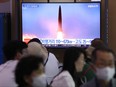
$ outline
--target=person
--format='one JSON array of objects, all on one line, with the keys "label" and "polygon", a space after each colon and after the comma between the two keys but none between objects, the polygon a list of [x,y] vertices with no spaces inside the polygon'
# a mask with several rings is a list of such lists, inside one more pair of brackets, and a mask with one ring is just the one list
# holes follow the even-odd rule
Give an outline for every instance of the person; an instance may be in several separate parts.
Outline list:
[{"label": "person", "polygon": [[85,77],[87,78],[87,82],[91,80],[95,77],[95,68],[93,67],[92,60],[91,56],[94,49],[97,48],[102,47],[106,47],[102,40],[99,38],[95,38],[95,39],[91,41],[91,45],[85,50],[86,52],[87,58],[85,59],[86,63],[82,72],[84,77]]},{"label": "person", "polygon": [[63,65],[63,69],[61,73],[56,76],[53,80],[51,84],[52,87],[79,87],[81,83],[81,80],[83,83],[82,79],[80,79],[81,77],[81,73],[79,72],[82,72],[85,62],[85,53],[81,48],[75,47],[70,47],[65,51],[64,56]]},{"label": "person", "polygon": [[41,57],[29,55],[24,57],[18,62],[18,63],[15,70],[15,80],[18,85],[18,87],[47,87],[47,82],[44,69],[43,59]]},{"label": "person", "polygon": [[91,62],[92,58],[91,60],[91,55],[94,49],[97,48],[102,47],[106,47],[106,46],[103,41],[99,38],[96,38],[91,41],[91,45],[86,49],[87,59],[86,61],[89,62]]},{"label": "person", "polygon": [[45,73],[47,77],[47,81],[49,85],[50,84],[52,80],[59,72],[59,62],[53,53],[47,51],[46,47],[44,47],[44,46],[38,38],[35,38],[31,39],[28,43],[28,50],[29,54],[33,55],[40,56],[42,57],[44,61]]},{"label": "person", "polygon": [[0,87],[15,87],[18,85],[15,83],[14,76],[14,70],[16,66],[16,65],[21,58],[22,56],[26,55],[27,51],[27,44],[24,42],[18,40],[15,40],[11,41],[5,44],[3,48],[3,52],[6,58],[6,62],[4,64],[0,65]]},{"label": "person", "polygon": [[82,75],[81,79],[85,79],[86,77],[86,82],[90,81],[91,80],[95,77],[95,67],[94,69],[92,62],[91,64],[87,62],[85,62],[85,63],[82,73],[81,71]]},{"label": "person", "polygon": [[101,48],[97,48],[93,51],[92,56],[93,61],[92,59],[95,68],[96,70],[96,77],[94,78],[90,81],[81,86],[82,87],[116,87],[116,79],[113,78],[113,77],[115,73],[115,56],[114,52],[110,49],[105,47],[99,47]]}]

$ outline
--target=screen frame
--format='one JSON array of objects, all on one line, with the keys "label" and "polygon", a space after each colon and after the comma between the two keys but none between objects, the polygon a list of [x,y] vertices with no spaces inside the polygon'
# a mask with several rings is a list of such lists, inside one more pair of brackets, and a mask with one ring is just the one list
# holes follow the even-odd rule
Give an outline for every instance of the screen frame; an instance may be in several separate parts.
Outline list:
[{"label": "screen frame", "polygon": [[[99,3],[100,5],[100,40],[102,38],[101,35],[102,37],[101,33],[102,31],[101,27],[102,23],[101,25],[102,21],[102,19],[101,21],[102,17],[101,12],[102,14],[101,9],[101,1],[95,1],[93,2],[21,2],[20,5],[20,34],[19,39],[23,41],[23,28],[22,24],[23,26],[22,21],[22,4],[25,3],[36,3],[40,4],[38,3],[49,4],[61,4],[59,3],[63,4],[61,3],[65,4],[69,4],[82,3]],[[48,48],[66,48],[71,46],[63,46],[59,44],[58,46],[45,46]],[[90,45],[82,45],[84,44],[77,46],[78,47],[88,47]],[[39,39],[39,38],[38,37],[38,39]]]}]

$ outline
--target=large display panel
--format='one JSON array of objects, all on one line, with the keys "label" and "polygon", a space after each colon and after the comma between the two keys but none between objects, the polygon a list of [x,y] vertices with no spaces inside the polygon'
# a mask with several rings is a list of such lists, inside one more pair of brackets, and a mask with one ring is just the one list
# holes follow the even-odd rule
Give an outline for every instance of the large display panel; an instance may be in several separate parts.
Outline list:
[{"label": "large display panel", "polygon": [[92,39],[93,40],[95,38],[100,38],[100,2],[78,3],[32,3],[24,2],[26,3],[22,3],[22,37],[23,41],[28,42],[30,39],[35,38],[39,38],[44,45],[46,46],[53,47],[57,47],[61,46],[62,47],[75,46],[86,45],[90,45]]}]

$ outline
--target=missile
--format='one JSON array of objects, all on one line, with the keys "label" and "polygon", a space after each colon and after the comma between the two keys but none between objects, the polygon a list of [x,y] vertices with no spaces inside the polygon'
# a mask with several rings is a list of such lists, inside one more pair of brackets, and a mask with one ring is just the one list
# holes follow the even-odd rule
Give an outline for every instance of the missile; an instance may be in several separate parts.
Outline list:
[{"label": "missile", "polygon": [[63,39],[63,35],[62,26],[62,15],[61,6],[59,6],[58,15],[58,28],[57,35],[57,39]]},{"label": "missile", "polygon": [[58,32],[62,32],[62,15],[61,6],[59,6],[58,19]]}]

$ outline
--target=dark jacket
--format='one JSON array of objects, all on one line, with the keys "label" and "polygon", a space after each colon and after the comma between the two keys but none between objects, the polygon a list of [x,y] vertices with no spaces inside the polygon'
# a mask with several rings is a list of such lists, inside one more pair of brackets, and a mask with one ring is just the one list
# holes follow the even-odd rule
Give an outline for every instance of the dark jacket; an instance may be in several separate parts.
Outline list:
[{"label": "dark jacket", "polygon": [[[99,83],[98,82],[97,78],[95,78],[90,81],[81,86],[82,87],[101,87]],[[116,79],[112,79],[109,84],[109,87],[116,87]]]},{"label": "dark jacket", "polygon": [[95,74],[95,70],[92,64],[90,63],[86,63],[84,66],[82,73],[82,77],[86,77],[87,81],[87,82],[93,79],[93,77],[94,79],[96,75]]}]

